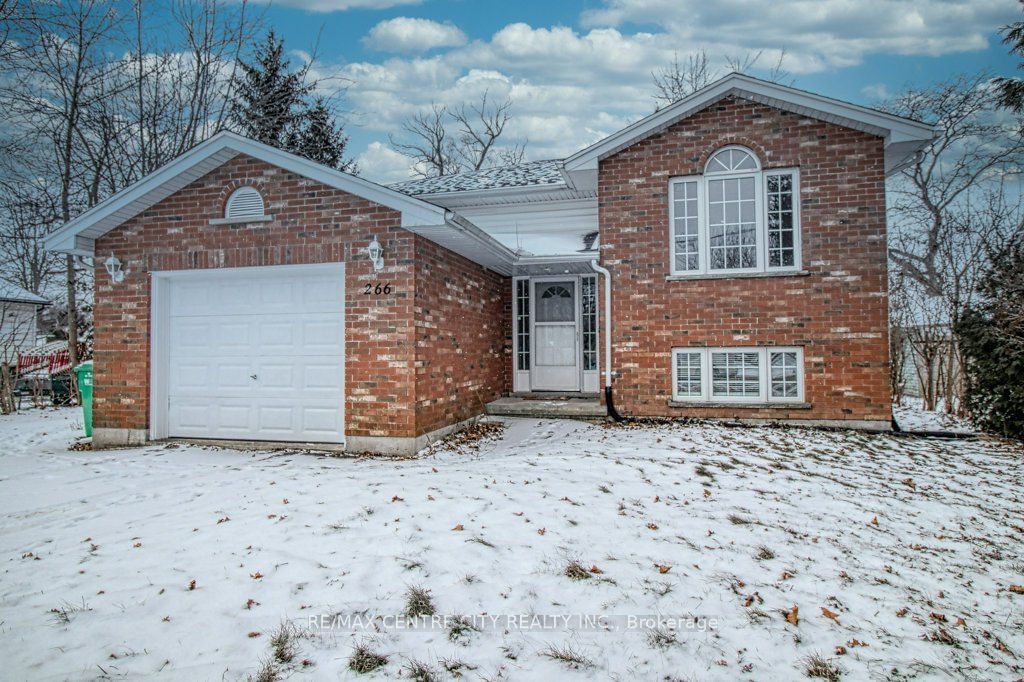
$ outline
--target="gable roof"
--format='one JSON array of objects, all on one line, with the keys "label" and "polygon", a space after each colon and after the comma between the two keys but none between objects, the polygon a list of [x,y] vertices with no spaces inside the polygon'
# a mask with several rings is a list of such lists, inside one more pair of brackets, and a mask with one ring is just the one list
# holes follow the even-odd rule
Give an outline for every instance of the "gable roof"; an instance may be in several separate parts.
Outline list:
[{"label": "gable roof", "polygon": [[579,189],[595,188],[599,161],[729,96],[737,96],[791,112],[880,136],[885,140],[885,162],[887,175],[897,171],[935,136],[935,127],[925,123],[737,73],[732,73],[580,151],[565,159],[563,172],[569,185]]},{"label": "gable roof", "polygon": [[475,226],[447,209],[398,191],[328,167],[227,131],[219,133],[60,227],[45,240],[46,248],[52,251],[90,256],[94,255],[94,243],[97,238],[237,156],[243,154],[401,212],[402,226],[480,264],[505,274],[510,274],[514,253]]},{"label": "gable roof", "polygon": [[49,301],[41,296],[37,295],[26,289],[12,283],[0,280],[0,301],[30,303],[40,305],[49,305]]},{"label": "gable roof", "polygon": [[425,195],[519,187],[541,187],[551,185],[564,185],[565,181],[561,174],[562,159],[542,160],[489,168],[449,175],[429,177],[392,184],[388,186],[409,195]]}]

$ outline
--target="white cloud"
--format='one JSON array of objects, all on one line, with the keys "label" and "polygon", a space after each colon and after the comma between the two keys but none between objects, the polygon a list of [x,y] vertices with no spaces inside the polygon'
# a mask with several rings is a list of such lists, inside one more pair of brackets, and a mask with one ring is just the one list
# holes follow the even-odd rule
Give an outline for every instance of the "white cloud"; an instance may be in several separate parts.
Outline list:
[{"label": "white cloud", "polygon": [[883,83],[876,83],[864,86],[861,90],[861,94],[870,100],[880,101],[890,98],[891,94],[887,86]]},{"label": "white cloud", "polygon": [[[348,79],[347,99],[356,124],[369,136],[381,141],[387,133],[400,133],[402,121],[412,114],[427,110],[432,102],[455,105],[475,100],[485,90],[494,98],[511,97],[514,116],[505,134],[513,141],[528,140],[527,158],[556,158],[569,154],[653,111],[651,73],[671,62],[674,52],[682,59],[704,47],[719,73],[725,68],[725,57],[762,51],[760,67],[770,68],[785,50],[784,68],[794,74],[827,72],[858,64],[867,56],[946,54],[984,48],[995,28],[1016,18],[1017,8],[1003,0],[966,0],[954,3],[935,0],[908,2],[889,0],[781,0],[769,3],[750,3],[737,0],[607,0],[601,9],[584,14],[584,30],[563,26],[535,27],[522,22],[506,25],[490,36],[427,55],[391,56],[381,61],[328,66],[331,74]],[[371,176],[371,164],[397,174],[398,160],[385,161],[386,144],[367,150],[366,173]],[[864,90],[865,97],[882,96],[882,89]]]},{"label": "white cloud", "polygon": [[383,184],[407,180],[411,177],[412,164],[409,158],[395,151],[381,142],[374,141],[356,158],[360,175],[370,180]]},{"label": "white cloud", "polygon": [[449,23],[443,23],[421,18],[398,17],[393,19],[382,21],[374,26],[363,40],[364,45],[377,50],[390,52],[417,53],[440,47],[454,47],[464,45],[467,41],[465,34],[457,27]]},{"label": "white cloud", "polygon": [[904,0],[777,0],[770,2],[750,2],[742,0],[606,0],[604,8],[583,12],[583,25],[590,27],[618,27],[630,24],[655,24],[677,39],[681,45],[708,47],[711,51],[730,46],[736,51],[757,50],[787,50],[786,68],[796,73],[806,73],[859,64],[865,56],[872,54],[923,55],[933,56],[977,50],[986,47],[989,35],[1000,25],[1012,20],[1017,11],[1013,4],[998,0],[918,0],[911,2]]},{"label": "white cloud", "polygon": [[355,9],[385,9],[402,5],[420,4],[423,0],[254,0],[260,4],[273,4],[279,7],[289,7],[319,13],[325,13]]}]

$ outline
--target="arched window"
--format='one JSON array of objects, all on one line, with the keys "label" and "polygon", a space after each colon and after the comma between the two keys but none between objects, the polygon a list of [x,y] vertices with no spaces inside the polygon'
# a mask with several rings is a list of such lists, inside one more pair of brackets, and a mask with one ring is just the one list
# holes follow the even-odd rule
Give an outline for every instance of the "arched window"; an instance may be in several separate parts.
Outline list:
[{"label": "arched window", "polygon": [[670,254],[672,274],[690,276],[787,270],[798,270],[800,266],[799,208],[798,169],[763,170],[758,158],[751,150],[738,146],[727,146],[716,151],[706,162],[703,175],[671,179],[670,184],[671,241]]},{"label": "arched window", "polygon": [[705,174],[721,173],[741,171],[755,171],[760,170],[760,166],[753,154],[744,148],[736,147],[727,147],[720,150],[710,157],[705,168]]},{"label": "arched window", "polygon": [[265,207],[263,199],[258,190],[250,186],[244,186],[237,189],[230,195],[225,207],[225,220],[261,219],[265,217]]}]

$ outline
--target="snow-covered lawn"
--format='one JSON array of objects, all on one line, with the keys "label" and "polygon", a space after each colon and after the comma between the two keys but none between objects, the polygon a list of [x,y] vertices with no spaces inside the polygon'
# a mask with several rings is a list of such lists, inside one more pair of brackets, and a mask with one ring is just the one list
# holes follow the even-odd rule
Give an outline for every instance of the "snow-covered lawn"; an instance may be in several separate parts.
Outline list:
[{"label": "snow-covered lawn", "polygon": [[[347,667],[356,644],[388,658],[370,677],[409,676],[417,665],[430,666],[438,678],[497,679],[791,679],[803,676],[810,656],[820,654],[822,675],[835,665],[847,679],[1015,679],[1024,675],[1024,593],[1024,535],[1024,467],[1020,448],[987,440],[950,442],[815,431],[681,425],[621,427],[548,420],[517,420],[491,439],[407,461],[333,458],[299,453],[256,453],[170,445],[109,452],[68,451],[79,418],[74,410],[50,410],[0,417],[0,654],[5,680],[156,676],[178,679],[238,679],[270,673],[332,679],[358,676]],[[439,616],[466,616],[472,630],[443,621],[414,629],[399,628],[410,588],[425,589]],[[661,617],[660,630],[632,621],[630,617]]]},{"label": "snow-covered lawn", "polygon": [[893,405],[893,415],[902,430],[912,432],[922,432],[975,433],[979,431],[968,421],[946,413],[941,409],[933,411],[924,409],[923,402],[920,398],[904,397],[902,405]]}]

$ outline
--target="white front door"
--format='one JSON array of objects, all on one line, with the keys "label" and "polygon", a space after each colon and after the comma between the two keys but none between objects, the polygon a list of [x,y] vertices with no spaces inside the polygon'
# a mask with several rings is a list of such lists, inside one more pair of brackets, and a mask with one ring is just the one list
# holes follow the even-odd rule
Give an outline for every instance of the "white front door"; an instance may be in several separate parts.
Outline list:
[{"label": "white front door", "polygon": [[578,340],[579,302],[578,280],[574,278],[568,279],[545,278],[532,280],[533,334],[533,360],[531,374],[531,386],[533,390],[576,391],[580,390],[580,356]]},{"label": "white front door", "polygon": [[165,372],[166,435],[173,437],[338,443],[344,441],[344,264],[331,265],[263,267],[169,273],[161,289],[163,316],[156,342]]}]

